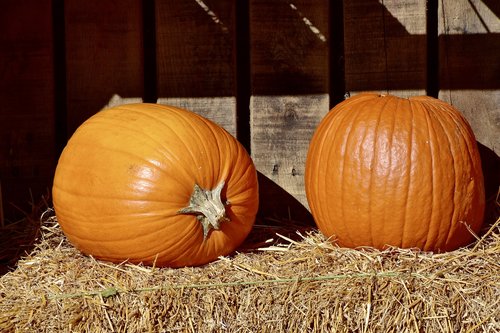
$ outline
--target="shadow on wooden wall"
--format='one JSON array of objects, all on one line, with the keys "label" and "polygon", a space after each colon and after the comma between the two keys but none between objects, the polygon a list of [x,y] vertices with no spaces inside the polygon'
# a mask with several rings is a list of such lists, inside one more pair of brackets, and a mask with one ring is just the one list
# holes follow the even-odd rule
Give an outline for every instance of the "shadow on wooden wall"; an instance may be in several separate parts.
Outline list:
[{"label": "shadow on wooden wall", "polygon": [[500,215],[500,157],[493,151],[489,148],[478,142],[479,151],[481,158],[485,189],[486,208],[485,209],[485,220],[486,228],[496,222]]},{"label": "shadow on wooden wall", "polygon": [[[426,16],[420,18],[427,21],[420,28],[420,34],[412,33],[382,4],[376,0],[345,2],[345,57],[346,91],[383,90],[396,90],[425,91],[434,90],[430,95],[437,95],[437,90],[454,89],[487,89],[496,90],[500,88],[500,33],[490,31],[488,25],[494,25],[493,21],[486,22],[476,10],[474,16],[485,32],[479,32],[466,28],[469,23],[463,23],[463,30],[450,26],[447,20],[456,20],[456,18],[438,18],[437,1],[427,1],[429,7],[434,2],[436,6],[434,13],[428,11]],[[493,0],[483,0],[498,20],[500,3]],[[408,16],[416,13],[408,12]]]},{"label": "shadow on wooden wall", "polygon": [[259,190],[260,203],[259,210],[259,216],[262,220],[271,219],[286,221],[297,224],[310,225],[314,225],[314,220],[308,209],[303,206],[297,199],[274,182],[260,172],[258,172]]}]

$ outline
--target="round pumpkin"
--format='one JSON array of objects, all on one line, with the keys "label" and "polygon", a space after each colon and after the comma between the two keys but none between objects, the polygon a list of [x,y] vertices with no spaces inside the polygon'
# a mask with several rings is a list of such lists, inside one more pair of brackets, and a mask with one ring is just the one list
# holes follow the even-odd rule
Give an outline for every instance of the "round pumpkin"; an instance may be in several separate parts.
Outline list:
[{"label": "round pumpkin", "polygon": [[471,231],[477,233],[482,226],[485,204],[483,179],[480,157],[474,135],[465,118],[452,106],[435,98],[424,96],[407,98],[371,93],[361,93],[338,104],[322,120],[311,140],[306,162],[305,181],[307,199],[313,216],[321,232],[342,246],[351,248],[365,246],[381,249],[391,246],[439,252],[449,251],[468,244],[474,239]]},{"label": "round pumpkin", "polygon": [[58,221],[64,233],[72,244],[84,253],[106,261],[119,262],[126,261],[150,265],[176,267],[202,265],[234,251],[244,240],[253,226],[258,206],[258,187],[256,170],[246,150],[233,136],[216,124],[192,112],[174,107],[143,103],[117,106],[97,113],[82,124],[71,137],[59,158],[53,184],[53,203]]}]

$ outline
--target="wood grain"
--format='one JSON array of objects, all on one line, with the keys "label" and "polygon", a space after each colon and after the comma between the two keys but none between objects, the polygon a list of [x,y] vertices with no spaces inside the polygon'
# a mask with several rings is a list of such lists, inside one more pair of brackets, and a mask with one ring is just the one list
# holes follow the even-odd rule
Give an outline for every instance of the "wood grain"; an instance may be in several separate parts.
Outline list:
[{"label": "wood grain", "polygon": [[[330,24],[341,16],[330,1],[247,0],[243,2],[208,0],[177,1],[173,0],[63,0],[3,0],[0,15],[0,178],[6,214],[17,210],[6,202],[27,203],[30,189],[35,197],[49,188],[56,158],[55,140],[60,145],[86,119],[104,107],[146,99],[193,110],[220,124],[234,135],[239,134],[251,152],[265,186],[261,190],[268,212],[284,202],[272,198],[280,193],[291,194],[302,207],[307,207],[303,181],[304,166],[309,141],[317,125],[328,110],[328,94],[337,78],[330,76],[329,64],[339,64],[329,56],[341,57],[341,50],[329,50],[329,46],[340,47],[345,41],[345,88],[353,93],[367,90],[388,92],[401,96],[424,94],[431,77],[427,67],[440,69],[432,91],[439,89],[439,97],[456,106],[469,120],[479,141],[496,154],[500,152],[500,7],[495,0],[439,0],[439,37],[430,50],[438,49],[439,57],[430,67],[427,63],[426,0],[367,0],[343,1],[343,21]],[[329,38],[341,22],[344,32],[338,46]],[[243,27],[237,17],[247,19],[249,24]],[[286,197],[287,213],[292,202],[290,196]],[[334,72],[343,75],[341,65]]]},{"label": "wood grain", "polygon": [[328,2],[307,0],[295,1],[273,1],[255,0],[250,2],[251,59],[251,66],[252,94],[257,95],[281,95],[312,94],[328,92],[328,73],[327,69],[328,57],[328,44],[326,39],[328,34]]},{"label": "wood grain", "polygon": [[169,98],[159,98],[157,102],[160,104],[174,106],[189,110],[201,115],[211,120],[226,129],[231,134],[236,137],[236,115],[235,111],[236,107],[236,97],[195,97],[191,98],[173,97]]},{"label": "wood grain", "polygon": [[233,92],[233,28],[234,4],[230,2],[224,2],[201,0],[183,1],[157,0],[157,20],[158,88],[159,97],[170,97],[231,96]]},{"label": "wood grain", "polygon": [[66,0],[65,6],[66,53],[67,73],[67,115],[69,136],[86,119],[107,105],[113,96],[117,95],[127,98],[139,98],[143,96],[143,61],[142,38],[142,9],[140,0],[126,0],[122,1],[104,0],[89,0],[84,2],[77,0]]},{"label": "wood grain", "polygon": [[43,0],[27,0],[22,2],[11,0],[3,1],[0,13],[0,178],[5,219],[12,221],[24,216],[23,211],[31,213],[31,204],[39,203],[42,195],[46,195],[51,185],[51,180],[55,163],[54,114],[54,84],[53,75],[51,1]]},{"label": "wood grain", "polygon": [[486,7],[487,2],[459,0],[440,0],[439,14],[440,68],[440,77],[441,89],[439,94],[440,98],[450,103],[463,112],[470,123],[478,141],[496,153],[500,155],[500,22],[498,18],[500,11],[498,7]]},{"label": "wood grain", "polygon": [[[289,193],[302,205],[307,207],[304,185],[304,168],[309,142],[316,126],[328,110],[328,1],[271,1],[255,0],[250,2],[251,66],[252,97],[250,103],[251,135],[251,153],[257,168],[263,175]],[[281,202],[274,202],[278,207]]]},{"label": "wood grain", "polygon": [[160,103],[169,103],[192,110],[220,124],[234,135],[236,130],[236,109],[233,97],[235,93],[234,48],[234,24],[235,8],[234,2],[202,0],[180,1],[158,0],[156,12],[157,31],[158,83],[158,95]]},{"label": "wood grain", "polygon": [[425,0],[414,0],[408,1],[386,0],[382,1],[370,0],[362,0],[360,1],[344,1],[345,59],[346,89],[351,92],[362,91],[381,91],[402,96],[421,94],[425,92],[426,75]]},{"label": "wood grain", "polygon": [[252,121],[251,125],[252,133],[251,145],[252,149],[252,157],[258,170],[265,176],[280,186],[298,200],[304,207],[308,207],[304,185],[305,163],[310,140],[319,122],[328,111],[328,94],[318,94],[317,95],[287,96],[251,96]]}]

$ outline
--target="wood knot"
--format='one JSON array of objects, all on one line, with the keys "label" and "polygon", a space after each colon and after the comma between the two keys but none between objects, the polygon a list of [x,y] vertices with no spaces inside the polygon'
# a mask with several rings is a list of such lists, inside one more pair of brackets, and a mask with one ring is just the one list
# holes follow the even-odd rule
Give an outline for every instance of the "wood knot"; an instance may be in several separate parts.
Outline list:
[{"label": "wood knot", "polygon": [[272,172],[273,175],[277,175],[279,170],[279,166],[278,164],[274,164]]}]

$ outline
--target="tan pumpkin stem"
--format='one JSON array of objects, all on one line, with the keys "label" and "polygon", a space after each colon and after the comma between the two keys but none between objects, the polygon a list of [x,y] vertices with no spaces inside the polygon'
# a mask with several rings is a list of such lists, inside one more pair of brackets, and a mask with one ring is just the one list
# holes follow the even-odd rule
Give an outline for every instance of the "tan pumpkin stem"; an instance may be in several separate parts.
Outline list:
[{"label": "tan pumpkin stem", "polygon": [[202,225],[204,240],[206,239],[210,230],[214,229],[218,230],[220,227],[220,223],[226,221],[230,221],[226,214],[225,206],[221,198],[221,193],[225,184],[224,180],[212,190],[206,190],[202,188],[197,184],[194,185],[194,189],[190,199],[190,202],[188,206],[178,211],[178,213],[185,214],[195,214]]}]

